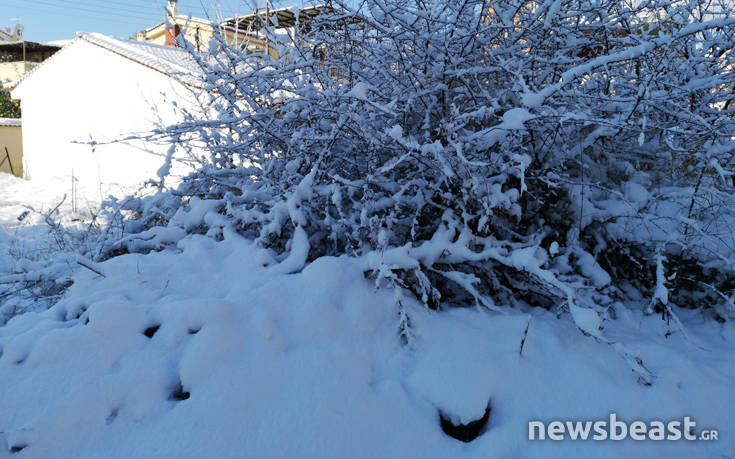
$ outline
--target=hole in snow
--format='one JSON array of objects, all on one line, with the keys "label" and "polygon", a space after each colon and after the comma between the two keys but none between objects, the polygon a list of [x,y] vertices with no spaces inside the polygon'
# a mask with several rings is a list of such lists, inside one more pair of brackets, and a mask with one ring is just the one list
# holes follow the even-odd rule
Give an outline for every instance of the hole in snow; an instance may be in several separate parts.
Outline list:
[{"label": "hole in snow", "polygon": [[110,413],[106,419],[106,425],[110,425],[116,418],[117,417],[119,412],[118,408],[114,408]]},{"label": "hole in snow", "polygon": [[21,451],[27,447],[27,445],[15,445],[10,447],[10,452],[13,453],[17,453]]},{"label": "hole in snow", "polygon": [[17,365],[23,364],[26,359],[24,356],[23,358],[21,358],[14,363]]},{"label": "hole in snow", "polygon": [[197,328],[192,328],[188,330],[188,332],[190,335],[194,335],[198,333],[201,329],[201,327]]},{"label": "hole in snow", "polygon": [[440,412],[440,422],[442,430],[448,435],[458,440],[465,442],[470,442],[485,432],[491,409],[489,402],[488,405],[483,416],[479,419],[472,421],[467,424],[462,424],[456,425],[452,423],[451,419],[444,414]]},{"label": "hole in snow", "polygon": [[155,326],[148,327],[143,333],[146,337],[151,338],[152,338],[159,329],[161,325],[153,325]]},{"label": "hole in snow", "polygon": [[185,392],[181,383],[180,382],[171,394],[169,398],[171,400],[181,401],[186,400],[190,397],[190,392]]}]

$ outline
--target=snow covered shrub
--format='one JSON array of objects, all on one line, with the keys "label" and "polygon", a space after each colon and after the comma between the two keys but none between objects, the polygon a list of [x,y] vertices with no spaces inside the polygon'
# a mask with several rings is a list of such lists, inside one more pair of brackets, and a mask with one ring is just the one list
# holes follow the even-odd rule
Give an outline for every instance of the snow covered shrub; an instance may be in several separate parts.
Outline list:
[{"label": "snow covered shrub", "polygon": [[[276,60],[221,45],[211,56],[193,53],[207,76],[202,104],[213,107],[218,116],[204,118],[192,113],[187,121],[156,133],[202,161],[199,170],[184,180],[174,193],[127,204],[138,213],[132,232],[145,230],[149,242],[155,223],[181,233],[196,231],[217,237],[234,230],[273,250],[281,262],[279,272],[296,272],[315,257],[344,254],[364,258],[366,275],[413,294],[429,308],[476,305],[492,308],[529,305],[569,311],[580,329],[598,337],[603,319],[615,316],[611,306],[624,299],[671,314],[670,302],[689,307],[713,306],[719,320],[735,317],[733,181],[735,18],[726,3],[653,1],[397,0],[365,0],[356,7],[335,0],[315,19],[288,30],[272,26],[259,30],[280,57]],[[127,239],[130,251],[146,237]]]},{"label": "snow covered shrub", "polygon": [[0,250],[0,327],[13,317],[26,312],[46,309],[54,305],[72,284],[74,273],[84,267],[98,273],[102,272],[90,258],[97,258],[107,245],[103,237],[121,226],[102,218],[102,225],[94,211],[67,213],[59,210],[66,201],[66,197],[50,210],[38,210],[30,207],[18,217],[19,223],[13,234],[5,234],[9,239]]}]

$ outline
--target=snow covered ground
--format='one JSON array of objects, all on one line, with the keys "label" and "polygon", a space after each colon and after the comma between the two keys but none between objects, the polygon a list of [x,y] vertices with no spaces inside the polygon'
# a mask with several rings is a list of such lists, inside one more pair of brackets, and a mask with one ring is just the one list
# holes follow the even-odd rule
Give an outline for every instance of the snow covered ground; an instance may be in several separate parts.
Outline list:
[{"label": "snow covered ground", "polygon": [[[85,269],[76,273],[74,284],[52,309],[18,315],[0,330],[0,456],[36,458],[61,457],[436,457],[735,457],[735,326],[720,324],[689,311],[678,311],[689,336],[673,327],[673,335],[660,317],[621,310],[616,321],[606,322],[605,336],[641,359],[654,376],[652,386],[642,386],[614,346],[583,335],[569,318],[541,310],[496,313],[475,309],[434,312],[408,301],[413,340],[403,346],[398,333],[399,320],[392,294],[363,278],[361,260],[323,257],[292,276],[280,274],[271,255],[237,235],[228,233],[220,243],[203,236],[188,236],[173,249],[155,253],[123,255],[101,264],[103,277]],[[606,420],[612,411],[625,420],[676,420],[690,415],[699,429],[718,428],[718,441],[528,441],[528,420]],[[37,184],[1,177],[0,211],[2,267],[11,263],[6,250],[20,236],[37,244],[49,243],[41,225],[16,221],[26,202],[49,210],[63,193],[65,184]],[[492,408],[487,431],[471,443],[461,443],[441,432],[439,410],[462,423],[481,417],[489,401]],[[521,356],[519,349],[527,325],[528,332]]]},{"label": "snow covered ground", "polygon": [[8,291],[4,291],[3,276],[9,273],[28,272],[41,268],[70,273],[79,268],[73,258],[75,246],[79,243],[51,226],[49,222],[59,225],[64,228],[87,231],[95,223],[101,200],[111,194],[123,193],[135,188],[114,185],[89,188],[73,187],[71,180],[52,178],[46,180],[30,181],[19,179],[8,174],[0,173],[0,325],[4,324],[9,315],[21,310],[45,309],[45,302],[32,303],[17,295],[8,298]]},{"label": "snow covered ground", "polygon": [[[105,188],[75,188],[73,192],[71,181],[58,178],[34,181],[20,179],[5,173],[0,173],[0,248],[7,248],[9,244],[26,242],[36,246],[43,243],[49,228],[44,222],[44,215],[57,208],[54,218],[68,224],[89,221],[92,214],[96,212],[102,199],[111,194],[115,194],[134,189],[112,185]],[[4,268],[0,260],[0,269]]]},{"label": "snow covered ground", "polygon": [[[48,226],[44,222],[44,216],[60,204],[57,215],[68,223],[77,218],[73,213],[71,194],[71,183],[60,179],[53,179],[46,181],[26,181],[0,172],[0,273],[10,271],[14,262],[13,255],[35,251],[48,251],[52,249]],[[79,216],[89,215],[89,209],[95,209],[101,200],[87,197],[79,200]]]}]

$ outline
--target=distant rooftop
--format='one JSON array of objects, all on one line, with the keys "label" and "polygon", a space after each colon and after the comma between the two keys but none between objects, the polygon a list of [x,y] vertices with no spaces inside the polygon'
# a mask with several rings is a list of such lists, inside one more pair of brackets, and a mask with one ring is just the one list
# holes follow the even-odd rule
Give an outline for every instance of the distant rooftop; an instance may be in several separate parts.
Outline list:
[{"label": "distant rooftop", "polygon": [[[325,5],[318,5],[304,8],[294,7],[289,7],[269,10],[268,14],[270,21],[268,26],[279,28],[285,28],[294,27],[298,21],[300,23],[306,23],[312,21],[323,10],[330,8]],[[260,29],[265,24],[266,14],[265,9],[261,9],[256,12],[227,19],[220,25],[237,29],[251,30],[255,31]]]},{"label": "distant rooftop", "polygon": [[49,44],[45,44],[27,41],[0,41],[0,53],[22,53],[25,47],[25,52],[33,52],[38,51],[43,52],[48,51],[50,52],[57,51],[62,47]]}]

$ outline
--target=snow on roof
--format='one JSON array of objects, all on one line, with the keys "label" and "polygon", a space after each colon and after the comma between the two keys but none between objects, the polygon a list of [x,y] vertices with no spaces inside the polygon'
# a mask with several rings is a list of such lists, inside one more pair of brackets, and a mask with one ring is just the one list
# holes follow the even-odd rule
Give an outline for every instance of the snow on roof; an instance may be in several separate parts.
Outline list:
[{"label": "snow on roof", "polygon": [[99,46],[147,67],[177,79],[186,84],[192,84],[197,76],[201,73],[198,65],[189,51],[179,48],[154,44],[153,43],[119,39],[96,33],[80,33],[77,38]]},{"label": "snow on roof", "polygon": [[16,126],[20,127],[21,125],[21,119],[11,118],[0,118],[0,127],[12,126]]},{"label": "snow on roof", "polygon": [[98,33],[85,33],[79,32],[74,40],[65,46],[58,52],[28,72],[23,78],[10,88],[12,92],[17,90],[27,79],[54,60],[67,49],[82,41],[98,46],[120,56],[133,61],[141,65],[164,74],[188,86],[198,87],[201,71],[190,51],[179,48],[111,37]]},{"label": "snow on roof", "polygon": [[[290,6],[278,9],[271,9],[268,13],[271,22],[276,29],[293,27],[298,23],[305,23],[312,20],[319,15],[322,10],[330,10],[334,11],[334,7],[329,7],[325,4],[319,4],[314,6],[304,7]],[[259,30],[265,22],[266,11],[259,9],[257,11],[241,16],[237,16],[225,19],[221,25],[237,29],[254,30]]]},{"label": "snow on roof", "polygon": [[73,41],[73,39],[61,39],[63,40],[58,40],[48,41],[46,44],[48,45],[61,47],[65,46]]}]

